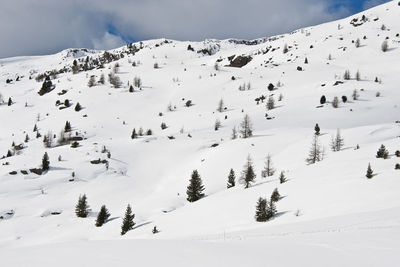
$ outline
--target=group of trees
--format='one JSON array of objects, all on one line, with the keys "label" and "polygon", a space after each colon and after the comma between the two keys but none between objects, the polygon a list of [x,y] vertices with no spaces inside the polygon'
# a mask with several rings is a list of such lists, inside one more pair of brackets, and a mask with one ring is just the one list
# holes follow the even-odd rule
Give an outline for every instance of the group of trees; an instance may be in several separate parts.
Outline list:
[{"label": "group of trees", "polygon": [[260,222],[264,222],[269,220],[273,218],[276,215],[277,211],[275,204],[281,197],[279,193],[277,187],[273,192],[271,196],[269,201],[265,198],[260,197],[257,202],[256,207],[255,217],[256,221]]},{"label": "group of trees", "polygon": [[[121,235],[125,235],[128,231],[132,230],[135,224],[134,220],[135,216],[130,205],[128,203],[125,213],[121,227]],[[75,207],[75,213],[77,217],[84,218],[88,217],[90,213],[90,207],[88,204],[86,194],[82,194],[84,195],[79,196],[78,202]],[[102,205],[96,219],[95,224],[96,227],[100,227],[107,223],[111,215],[105,205]],[[159,232],[155,225],[152,231],[154,234]]]},{"label": "group of trees", "polygon": [[152,135],[153,133],[151,129],[146,130],[145,134],[144,131],[142,127],[141,126],[137,132],[135,128],[132,130],[131,136],[131,139],[135,139],[141,136],[147,135],[148,136]]}]

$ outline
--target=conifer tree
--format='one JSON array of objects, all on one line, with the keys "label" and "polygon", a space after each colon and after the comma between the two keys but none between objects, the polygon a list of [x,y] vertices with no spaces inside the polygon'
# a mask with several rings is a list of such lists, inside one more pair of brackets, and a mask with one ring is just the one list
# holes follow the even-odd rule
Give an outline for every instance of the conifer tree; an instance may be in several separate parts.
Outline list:
[{"label": "conifer tree", "polygon": [[105,205],[102,205],[99,213],[98,214],[96,221],[96,227],[100,227],[107,222],[107,221],[110,216],[110,214],[107,209]]},{"label": "conifer tree", "polygon": [[78,112],[82,109],[82,108],[79,102],[78,102],[75,107],[75,111]]},{"label": "conifer tree", "polygon": [[235,186],[235,179],[236,179],[234,170],[232,169],[231,168],[228,176],[228,180],[227,187],[228,189]]},{"label": "conifer tree", "polygon": [[255,217],[256,221],[260,222],[264,222],[268,220],[267,209],[267,200],[261,197],[260,197],[257,202],[256,207],[256,212]]},{"label": "conifer tree", "polygon": [[276,208],[274,201],[273,202],[272,200],[268,202],[267,213],[267,220],[269,220],[275,216],[277,211]]},{"label": "conifer tree", "polygon": [[336,152],[341,150],[344,145],[344,140],[341,136],[340,131],[341,130],[337,129],[337,132],[335,137],[332,137],[331,142],[331,147],[332,151]]},{"label": "conifer tree", "polygon": [[189,185],[187,188],[187,200],[190,202],[194,202],[204,197],[204,192],[203,194],[204,188],[204,187],[202,183],[202,180],[197,170],[194,170],[192,173]]},{"label": "conifer tree", "polygon": [[48,156],[47,152],[45,152],[42,159],[42,170],[45,171],[49,170],[50,166],[49,156]]},{"label": "conifer tree", "polygon": [[121,235],[123,235],[127,233],[129,231],[133,229],[133,227],[135,224],[133,220],[135,216],[136,215],[132,213],[132,211],[131,207],[128,203],[123,221],[123,223],[121,227]]},{"label": "conifer tree", "polygon": [[320,133],[320,128],[318,124],[318,122],[315,126],[314,131],[315,129],[315,135],[319,135]]},{"label": "conifer tree", "polygon": [[95,77],[93,74],[89,79],[88,83],[88,87],[93,87],[95,85],[96,81],[95,82]]},{"label": "conifer tree", "polygon": [[30,138],[29,138],[28,134],[26,134],[25,141],[25,143],[29,142]]},{"label": "conifer tree", "polygon": [[326,99],[325,95],[322,95],[320,99],[320,104],[322,105],[326,103]]},{"label": "conifer tree", "polygon": [[89,212],[89,207],[87,203],[87,198],[85,194],[82,195],[84,196],[79,196],[79,199],[77,204],[75,208],[75,213],[77,217],[85,218],[88,216]]},{"label": "conifer tree", "polygon": [[286,182],[287,180],[285,176],[284,171],[281,171],[279,178],[281,184]]},{"label": "conifer tree", "polygon": [[133,139],[137,138],[138,135],[137,134],[135,128],[134,128],[131,135],[131,139]]},{"label": "conifer tree", "polygon": [[9,97],[8,102],[8,106],[11,106],[13,103],[12,99],[10,98],[12,97]]},{"label": "conifer tree", "polygon": [[369,180],[370,179],[373,177],[373,171],[369,162],[368,166],[366,176]]},{"label": "conifer tree", "polygon": [[9,150],[8,149],[6,157],[10,157],[13,156],[12,152]]},{"label": "conifer tree", "polygon": [[267,110],[271,110],[275,108],[275,101],[272,95],[270,95],[267,101],[266,108],[267,106]]},{"label": "conifer tree", "polygon": [[389,155],[388,149],[387,151],[385,147],[383,144],[382,144],[378,151],[377,150],[377,154],[376,157],[379,158],[387,159]]},{"label": "conifer tree", "polygon": [[252,183],[253,183],[256,177],[256,175],[253,166],[252,160],[250,156],[248,154],[247,161],[242,172],[241,181],[245,186],[245,188],[249,188],[251,184]]},{"label": "conifer tree", "polygon": [[159,231],[156,226],[154,226],[152,232],[154,234],[159,233]]},{"label": "conifer tree", "polygon": [[275,202],[279,201],[281,197],[279,193],[277,188],[275,188],[273,192],[274,193],[272,193],[270,198],[271,202]]},{"label": "conifer tree", "polygon": [[71,125],[69,121],[66,121],[64,128],[65,133],[66,132],[70,132],[71,130]]},{"label": "conifer tree", "polygon": [[102,73],[99,79],[98,83],[100,84],[104,84],[105,82],[105,78],[103,73]]},{"label": "conifer tree", "polygon": [[252,124],[250,120],[250,118],[248,114],[246,114],[243,120],[240,125],[241,126],[240,133],[241,133],[243,138],[248,138],[252,136]]}]

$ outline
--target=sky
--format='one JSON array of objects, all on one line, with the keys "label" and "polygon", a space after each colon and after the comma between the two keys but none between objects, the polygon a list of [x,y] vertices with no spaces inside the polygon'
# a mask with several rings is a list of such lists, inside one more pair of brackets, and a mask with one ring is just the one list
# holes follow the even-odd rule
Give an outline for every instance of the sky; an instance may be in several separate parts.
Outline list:
[{"label": "sky", "polygon": [[236,38],[241,39],[254,39],[289,32],[306,26],[310,26],[333,20],[342,18],[388,1],[383,0],[246,0],[109,0],[3,0],[0,6],[0,58],[19,56],[52,54],[67,48],[79,48],[110,49],[122,46],[130,42],[159,38],[196,41],[213,38],[218,39]]}]

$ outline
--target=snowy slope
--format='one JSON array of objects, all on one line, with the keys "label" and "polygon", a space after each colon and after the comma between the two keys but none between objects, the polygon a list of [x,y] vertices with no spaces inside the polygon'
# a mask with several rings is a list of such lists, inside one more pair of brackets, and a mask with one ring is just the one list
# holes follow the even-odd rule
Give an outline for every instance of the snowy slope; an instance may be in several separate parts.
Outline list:
[{"label": "snowy slope", "polygon": [[[94,258],[98,251],[113,248],[115,256],[104,256],[104,266],[121,258],[132,248],[140,250],[138,262],[145,264],[152,250],[163,251],[160,257],[179,266],[187,266],[200,250],[204,252],[205,260],[197,265],[231,266],[233,262],[240,266],[247,262],[246,253],[262,254],[269,250],[275,266],[286,266],[298,262],[314,266],[329,258],[337,258],[331,266],[394,266],[398,260],[400,233],[400,171],[393,168],[400,160],[394,153],[400,145],[400,92],[399,88],[400,58],[400,5],[393,1],[342,20],[299,30],[286,35],[262,39],[251,45],[232,40],[207,40],[203,42],[183,42],[160,39],[143,42],[139,51],[107,64],[102,68],[73,74],[70,69],[75,59],[101,56],[104,52],[80,49],[66,50],[54,55],[35,57],[19,57],[0,60],[0,92],[6,102],[0,106],[0,156],[11,150],[11,143],[24,144],[25,148],[0,162],[0,257],[13,266],[40,266],[45,255],[59,255],[67,267],[75,261],[65,256],[81,249]],[[254,220],[255,204],[259,197],[269,197],[276,187],[283,197],[277,204],[278,216],[269,222],[259,223]],[[45,148],[41,139],[50,131],[58,136],[68,119],[74,131],[84,138],[76,149],[68,145]],[[235,188],[226,189],[227,177],[231,167],[239,178],[248,155],[252,156],[257,176],[256,182],[247,190],[239,182]],[[206,197],[194,203],[186,202],[186,188],[193,169],[198,170],[203,180]],[[321,128],[320,141],[326,152],[324,160],[308,166],[305,162],[317,122]],[[56,89],[42,96],[37,95],[43,83],[34,81],[39,73],[64,68],[69,70],[52,79]],[[254,129],[254,137],[231,140],[232,127],[238,128],[245,114],[250,116]],[[136,227],[121,238],[120,229],[126,204],[131,204],[135,215]],[[92,211],[88,218],[76,218],[74,210],[79,194],[87,194]],[[32,173],[25,175],[19,171],[39,167],[45,151],[50,155],[50,172],[40,176]],[[101,228],[94,227],[96,215],[103,203],[110,210],[112,219]],[[328,144],[339,128],[346,144],[341,152],[331,152]],[[276,173],[271,178],[260,178],[266,155],[271,154]],[[227,67],[231,55],[251,56],[252,60],[241,68]],[[107,78],[116,62],[120,65],[116,75],[121,78],[122,88],[113,88]],[[274,95],[276,109],[266,110],[265,102],[256,105],[255,97]],[[131,139],[132,129],[152,129],[153,135]],[[379,159],[374,156],[382,143],[391,152],[388,160]],[[94,165],[89,161],[108,158],[102,151],[103,145],[110,151],[109,168],[102,164]],[[94,75],[97,82],[102,73],[106,76],[106,84],[88,87],[89,77]],[[129,93],[129,87],[136,76],[143,80],[142,88]],[[330,103],[336,95],[340,99],[344,94],[349,99],[334,109]],[[73,106],[61,110],[54,103],[69,99]],[[364,176],[369,162],[376,175],[370,181]],[[289,182],[279,184],[279,171],[285,171]],[[216,110],[220,98],[228,109],[221,113]],[[43,137],[37,139],[32,131],[35,123]],[[318,108],[321,95],[326,95],[328,103]],[[284,258],[281,251],[298,253],[292,258]],[[345,70],[350,70],[352,80],[342,80]],[[389,47],[386,53],[380,49],[386,37]],[[216,132],[213,125],[218,118],[223,126]],[[272,92],[267,90],[268,84],[282,85]],[[125,46],[109,52],[118,54],[128,50]],[[353,101],[351,95],[356,88],[361,97]],[[219,252],[225,257],[235,255],[228,261],[220,262]],[[251,84],[250,90],[237,90],[244,83]],[[253,258],[254,266],[262,266],[262,259]],[[156,224],[161,232],[153,236],[151,231]],[[211,47],[211,55],[196,52]],[[73,111],[78,102],[84,107],[80,112]],[[384,262],[372,260],[371,255],[385,258]],[[188,256],[180,261],[179,254],[183,249]],[[46,258],[48,265],[55,265],[56,259]],[[121,259],[119,266],[126,266],[130,261]],[[360,25],[355,27],[350,23],[355,17]],[[88,266],[92,260],[86,259],[80,266]],[[192,100],[193,106],[185,107],[186,100]],[[357,71],[361,74],[360,82],[354,78]],[[357,49],[354,43],[359,37],[361,44]],[[148,265],[160,264],[155,258]],[[161,131],[162,121],[169,126]],[[10,96],[13,102],[11,106],[6,105]],[[167,111],[168,104],[177,109]],[[27,133],[31,139],[23,142]],[[289,52],[282,53],[286,44]],[[335,86],[336,80],[344,83]],[[194,51],[187,49],[190,44]]]}]

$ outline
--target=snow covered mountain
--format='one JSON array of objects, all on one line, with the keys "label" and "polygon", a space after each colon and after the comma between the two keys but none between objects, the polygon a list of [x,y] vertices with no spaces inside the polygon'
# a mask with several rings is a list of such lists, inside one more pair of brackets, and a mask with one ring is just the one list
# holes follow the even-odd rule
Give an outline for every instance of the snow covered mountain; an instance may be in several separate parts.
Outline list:
[{"label": "snow covered mountain", "polygon": [[[0,167],[0,261],[9,266],[90,266],[129,265],[133,261],[145,266],[165,265],[182,266],[263,266],[267,263],[278,266],[397,266],[400,253],[400,171],[394,168],[400,161],[396,151],[400,151],[400,92],[399,88],[400,58],[400,3],[393,1],[345,19],[295,31],[289,34],[251,41],[237,40],[206,40],[202,42],[185,42],[161,39],[141,42],[105,52],[85,49],[69,49],[54,55],[0,59],[0,123]],[[256,203],[260,197],[269,199],[276,187],[282,198],[276,202],[277,214],[267,222],[255,221]],[[193,169],[197,170],[203,182],[205,197],[188,203],[186,192]],[[249,155],[257,177],[248,189],[239,180]],[[133,207],[135,227],[121,237],[121,226],[127,204]],[[75,205],[82,194],[86,194],[91,210],[85,219],[75,216]],[[317,162],[306,162],[314,139],[316,123],[320,128],[318,141],[321,154]],[[112,216],[101,228],[94,225],[101,205],[106,205]],[[245,115],[249,116],[253,130],[251,138],[244,138],[240,128]],[[275,174],[263,178],[266,158],[270,154]],[[331,143],[339,129],[345,143],[332,152]],[[232,168],[236,175],[235,186],[227,189],[228,175]],[[47,152],[50,163],[49,171],[42,171],[42,158]],[[375,157],[382,144],[388,151],[387,159]],[[373,171],[372,179],[366,177],[368,163]],[[280,183],[281,171],[286,176],[287,182]],[[160,232],[152,233],[154,225]],[[238,138],[232,138],[234,128]]]}]

